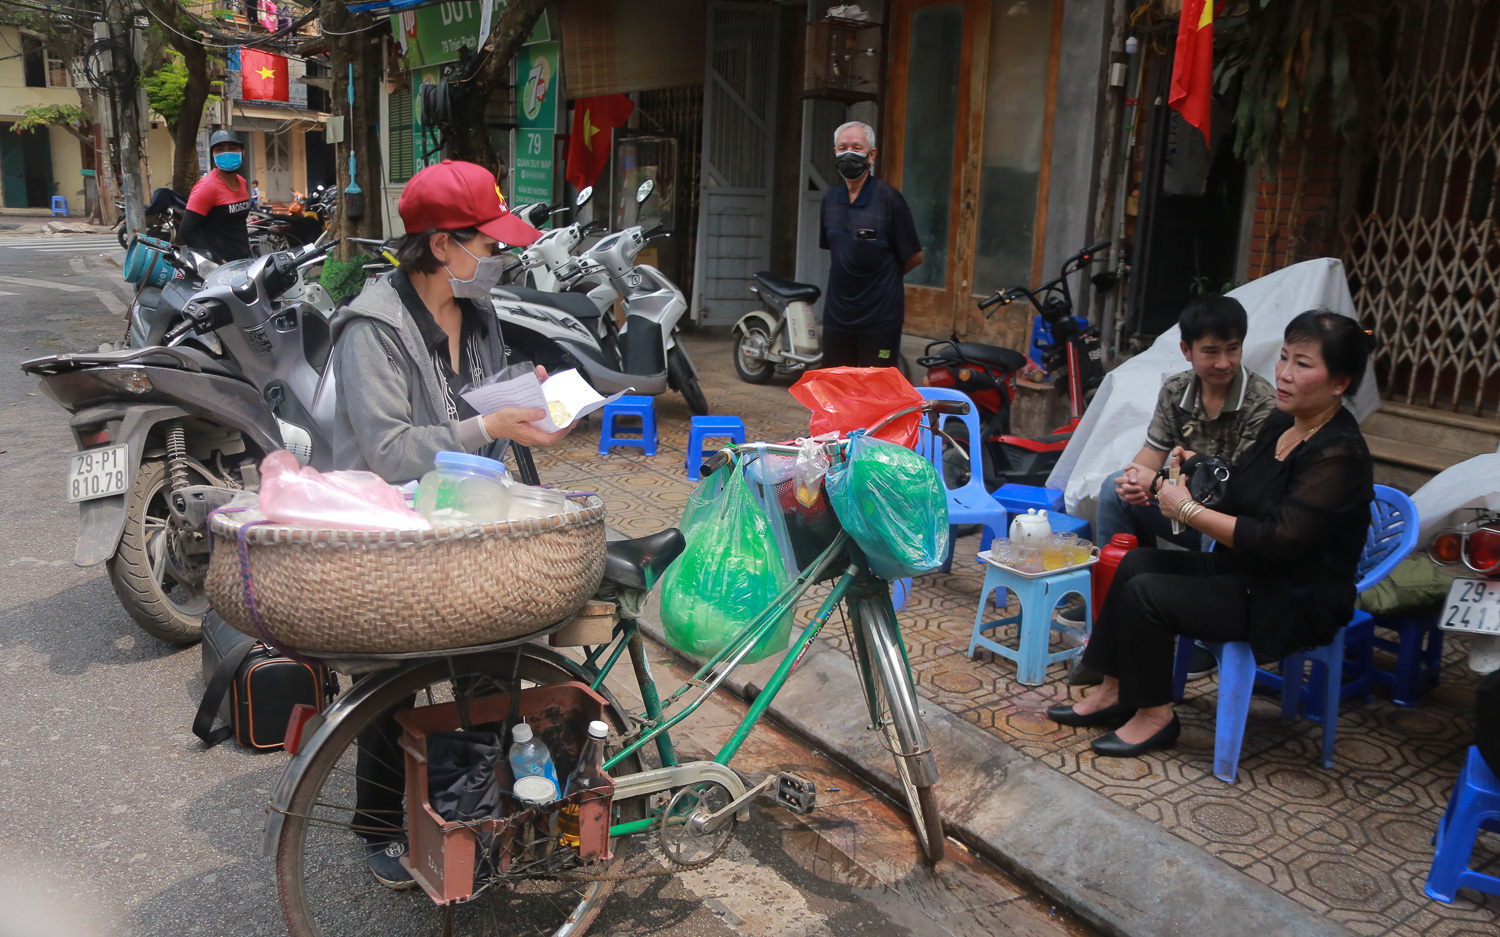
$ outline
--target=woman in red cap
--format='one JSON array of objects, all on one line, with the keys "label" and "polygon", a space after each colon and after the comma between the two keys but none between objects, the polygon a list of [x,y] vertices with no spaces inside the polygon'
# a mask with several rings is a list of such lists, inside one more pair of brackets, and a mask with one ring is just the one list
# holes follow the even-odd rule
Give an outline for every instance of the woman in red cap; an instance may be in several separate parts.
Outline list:
[{"label": "woman in red cap", "polygon": [[446,160],[419,172],[407,184],[397,206],[408,233],[397,244],[398,269],[369,286],[333,320],[334,366],[339,386],[333,453],[337,468],[372,471],[393,484],[410,481],[431,470],[437,451],[475,452],[498,459],[511,441],[529,446],[554,444],[568,432],[545,433],[531,424],[547,415],[540,409],[506,409],[480,415],[459,395],[462,389],[502,370],[508,362],[489,292],[499,282],[508,248],[530,245],[540,232],[508,212],[493,175],[477,164]]},{"label": "woman in red cap", "polygon": [[[543,432],[532,424],[548,415],[542,409],[512,408],[479,415],[460,395],[461,390],[505,368],[506,352],[489,292],[499,281],[508,248],[531,244],[540,233],[508,212],[492,174],[476,164],[446,160],[419,172],[407,184],[397,206],[407,231],[397,246],[398,269],[367,287],[333,322],[335,372],[339,387],[334,436],[335,467],[371,471],[394,484],[416,479],[433,468],[435,454],[443,450],[476,452],[499,460],[510,441],[530,446],[554,444],[569,431]],[[407,889],[415,884],[400,860],[407,850],[404,825],[402,756],[397,748],[399,730],[391,712],[361,731],[358,748],[355,827],[365,840],[365,859],[377,881],[390,888]]]}]

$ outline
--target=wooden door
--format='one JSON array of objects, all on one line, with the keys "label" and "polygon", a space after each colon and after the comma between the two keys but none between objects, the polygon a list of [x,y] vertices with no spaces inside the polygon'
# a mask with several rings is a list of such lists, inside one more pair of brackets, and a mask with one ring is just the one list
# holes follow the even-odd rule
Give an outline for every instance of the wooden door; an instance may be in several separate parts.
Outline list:
[{"label": "wooden door", "polygon": [[989,340],[1014,345],[1022,331],[1018,311],[988,321],[975,310],[975,300],[999,288],[1039,282],[1044,241],[1052,126],[1063,0],[896,0],[891,4],[889,86],[877,171],[901,189],[914,215],[925,262],[906,277],[906,331],[921,335]]}]

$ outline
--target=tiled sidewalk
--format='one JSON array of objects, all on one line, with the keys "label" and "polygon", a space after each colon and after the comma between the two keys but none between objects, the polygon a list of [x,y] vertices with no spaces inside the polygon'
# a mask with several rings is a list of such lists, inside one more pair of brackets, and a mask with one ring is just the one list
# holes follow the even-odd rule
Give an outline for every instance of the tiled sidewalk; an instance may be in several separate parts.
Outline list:
[{"label": "tiled sidewalk", "polygon": [[[976,661],[965,657],[983,572],[972,560],[979,537],[960,539],[953,573],[921,576],[901,620],[920,692],[1023,752],[1134,811],[1356,934],[1494,935],[1500,927],[1500,899],[1464,891],[1452,907],[1431,901],[1422,891],[1432,856],[1430,840],[1471,737],[1474,676],[1465,666],[1464,640],[1448,640],[1442,683],[1415,708],[1395,707],[1382,692],[1367,704],[1346,703],[1340,715],[1334,769],[1324,771],[1317,762],[1322,729],[1310,721],[1282,722],[1278,699],[1257,697],[1252,706],[1236,785],[1227,785],[1212,776],[1216,679],[1191,683],[1180,712],[1184,728],[1178,747],[1140,759],[1095,759],[1087,746],[1095,732],[1057,726],[1041,715],[1047,706],[1066,697],[1062,664],[1051,668],[1048,685],[1032,688],[1013,683],[1014,666],[981,650]],[[607,502],[610,525],[635,537],[675,524],[692,486],[684,472],[689,412],[679,395],[669,393],[657,400],[658,455],[650,459],[631,449],[598,456],[598,419],[592,419],[555,449],[537,451],[538,466],[546,483],[598,492]],[[750,439],[786,440],[807,431],[806,411],[787,394],[784,380],[757,387],[737,380],[727,341],[694,340],[689,345],[713,413],[741,415]],[[1476,853],[1474,866],[1500,870],[1500,836],[1485,835]],[[828,629],[834,644],[848,653],[842,630]],[[1129,862],[1129,844],[1121,844],[1121,862]],[[803,620],[815,609],[804,602]]]}]

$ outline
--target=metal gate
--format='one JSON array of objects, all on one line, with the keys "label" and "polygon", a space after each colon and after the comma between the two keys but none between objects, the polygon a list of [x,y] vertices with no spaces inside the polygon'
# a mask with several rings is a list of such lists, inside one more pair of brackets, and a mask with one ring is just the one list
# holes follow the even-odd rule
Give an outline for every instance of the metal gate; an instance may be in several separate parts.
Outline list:
[{"label": "metal gate", "polygon": [[769,268],[776,97],[775,9],[771,4],[711,0],[707,14],[707,61],[703,109],[702,182],[692,308],[696,322],[726,326],[760,304],[749,291],[754,273]]},{"label": "metal gate", "polygon": [[1346,261],[1357,306],[1379,341],[1375,362],[1387,398],[1492,417],[1500,410],[1500,238],[1495,231],[1500,213],[1500,59],[1500,3],[1495,0],[1433,0],[1421,3],[1387,1],[1382,16],[1389,38],[1382,50],[1384,81],[1381,119],[1371,130],[1373,157],[1363,175],[1358,207],[1345,220]]}]

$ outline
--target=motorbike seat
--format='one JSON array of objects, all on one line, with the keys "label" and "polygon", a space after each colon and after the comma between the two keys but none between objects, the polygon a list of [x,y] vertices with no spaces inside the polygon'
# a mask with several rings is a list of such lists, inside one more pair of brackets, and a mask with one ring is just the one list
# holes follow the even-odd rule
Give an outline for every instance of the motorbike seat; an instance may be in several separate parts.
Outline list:
[{"label": "motorbike seat", "polygon": [[[960,364],[966,361],[974,362],[1007,371],[1020,371],[1026,366],[1027,358],[1022,354],[1011,349],[979,343],[957,342],[936,351],[939,356],[952,360],[954,364]],[[956,347],[958,358],[953,358],[953,352],[948,349]]]},{"label": "motorbike seat", "polygon": [[647,591],[653,587],[668,567],[685,549],[685,539],[680,530],[674,527],[644,537],[607,543],[604,576],[605,581],[629,588]]},{"label": "motorbike seat", "polygon": [[814,285],[802,283],[778,276],[768,271],[754,273],[755,279],[762,290],[772,293],[779,298],[788,302],[794,301],[815,302],[821,294],[820,288]]},{"label": "motorbike seat", "polygon": [[586,295],[569,292],[551,292],[510,285],[498,287],[499,292],[509,294],[515,299],[522,302],[528,302],[552,307],[581,320],[587,321],[600,318],[601,314],[599,308]]}]

